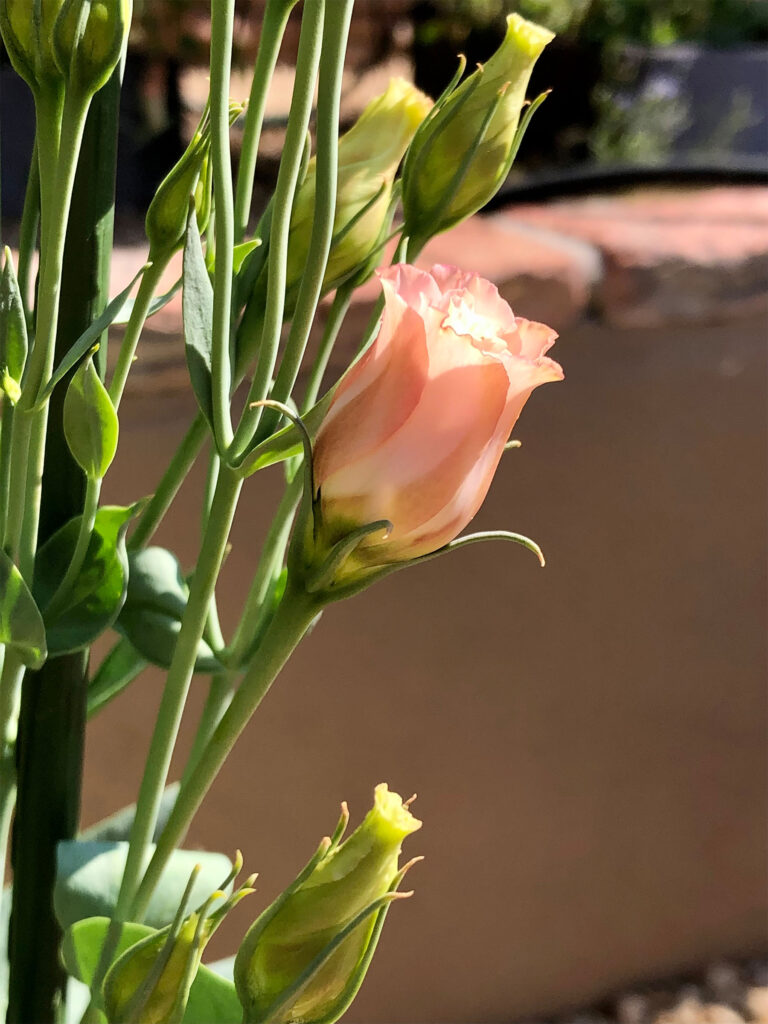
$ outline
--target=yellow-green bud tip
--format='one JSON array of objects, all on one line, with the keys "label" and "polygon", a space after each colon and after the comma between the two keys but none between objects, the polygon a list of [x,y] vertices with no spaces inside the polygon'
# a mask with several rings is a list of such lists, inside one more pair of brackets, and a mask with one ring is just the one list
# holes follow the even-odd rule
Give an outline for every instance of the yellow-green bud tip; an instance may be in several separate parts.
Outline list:
[{"label": "yellow-green bud tip", "polygon": [[505,39],[506,44],[512,43],[517,49],[526,53],[533,61],[541,54],[548,43],[552,41],[555,34],[543,26],[525,19],[515,12],[507,16],[507,27]]},{"label": "yellow-green bud tip", "polygon": [[376,832],[382,840],[395,842],[399,844],[405,837],[421,828],[422,822],[414,817],[411,813],[408,806],[414,798],[404,802],[399,794],[389,790],[387,783],[382,783],[376,786],[374,796],[374,806],[368,814],[363,825]]}]

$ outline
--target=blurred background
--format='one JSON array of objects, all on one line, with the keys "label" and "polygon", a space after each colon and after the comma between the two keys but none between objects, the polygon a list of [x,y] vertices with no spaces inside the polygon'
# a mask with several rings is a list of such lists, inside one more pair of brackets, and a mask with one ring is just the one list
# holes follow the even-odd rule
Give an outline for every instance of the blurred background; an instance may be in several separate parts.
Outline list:
[{"label": "blurred background", "polygon": [[[412,876],[417,897],[392,911],[378,955],[349,1019],[361,1022],[578,1022],[582,1024],[728,1024],[768,1020],[768,777],[766,773],[766,349],[768,318],[768,4],[762,0],[357,0],[342,103],[345,125],[397,74],[436,96],[454,73],[458,51],[481,62],[498,46],[506,12],[516,10],[559,33],[538,64],[529,94],[553,89],[528,131],[515,170],[490,209],[430,243],[422,261],[458,263],[495,281],[516,312],[556,326],[566,382],[536,392],[515,432],[523,447],[507,454],[476,526],[513,528],[539,539],[549,560],[543,572],[524,551],[480,547],[389,580],[330,610],[297,654],[236,749],[189,836],[188,846],[244,851],[248,868],[260,872],[259,891],[218,936],[214,955],[228,954],[254,914],[290,880],[334,822],[342,798],[359,821],[377,781],[419,796],[416,808],[426,825],[407,845],[428,858]],[[114,290],[123,286],[145,259],[141,215],[157,183],[181,151],[205,102],[209,24],[203,0],[146,0],[138,5],[122,107]],[[106,499],[126,502],[152,490],[194,412],[180,341],[180,306],[173,302],[151,320],[121,414],[121,453],[107,480]],[[90,724],[83,815],[86,825],[134,799],[159,696],[162,674],[150,672]],[[4,59],[0,71],[3,231],[12,240],[21,205],[33,133],[32,102]],[[279,477],[265,471],[246,488],[221,586],[222,619],[235,621],[279,490]],[[269,103],[254,216],[272,188],[290,99],[299,22],[292,17]],[[200,474],[194,473],[158,537],[191,566],[197,549]],[[233,97],[247,96],[264,0],[243,0],[238,9]],[[332,369],[344,369],[377,293],[370,285],[352,306]],[[206,688],[195,681],[180,752],[188,747]]]}]

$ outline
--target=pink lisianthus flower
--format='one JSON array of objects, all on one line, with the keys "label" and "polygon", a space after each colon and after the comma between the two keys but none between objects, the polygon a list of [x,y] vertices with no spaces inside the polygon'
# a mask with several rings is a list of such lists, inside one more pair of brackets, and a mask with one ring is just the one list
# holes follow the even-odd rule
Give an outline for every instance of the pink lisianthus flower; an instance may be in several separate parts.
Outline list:
[{"label": "pink lisianthus flower", "polygon": [[379,273],[386,301],[379,334],[367,353],[344,375],[316,439],[314,469],[323,521],[332,539],[362,524],[389,519],[393,529],[367,535],[354,554],[358,565],[375,565],[414,558],[435,551],[454,539],[476,514],[485,497],[511,431],[535,386],[564,378],[562,368],[545,354],[558,335],[546,325],[516,317],[490,281],[452,267],[437,265],[428,273],[403,263]]}]

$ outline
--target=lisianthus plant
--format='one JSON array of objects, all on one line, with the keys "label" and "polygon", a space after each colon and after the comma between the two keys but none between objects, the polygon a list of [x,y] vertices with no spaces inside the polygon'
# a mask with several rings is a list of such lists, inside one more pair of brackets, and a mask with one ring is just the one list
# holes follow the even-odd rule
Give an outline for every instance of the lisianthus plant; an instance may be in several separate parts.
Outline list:
[{"label": "lisianthus plant", "polygon": [[[397,79],[339,135],[340,90],[352,0],[267,0],[250,98],[229,97],[234,0],[211,2],[210,100],[185,153],[161,184],[146,214],[148,258],[124,293],[108,295],[118,98],[131,14],[130,0],[0,0],[0,32],[13,65],[31,89],[36,109],[36,138],[17,255],[5,248],[0,282],[0,534],[0,852],[11,852],[3,905],[12,908],[0,984],[7,1021],[331,1023],[345,1011],[362,983],[391,903],[403,897],[400,844],[421,826],[401,797],[379,784],[372,809],[346,840],[347,809],[292,884],[259,915],[243,939],[228,977],[203,965],[206,944],[231,907],[254,891],[254,875],[237,885],[243,858],[183,849],[185,833],[231,750],[294,649],[325,609],[394,572],[481,540],[512,540],[544,559],[535,541],[508,531],[462,534],[484,499],[522,408],[537,385],[563,377],[546,353],[556,336],[546,325],[516,317],[493,285],[466,268],[413,265],[429,239],[479,210],[504,181],[538,99],[526,105],[527,78],[551,33],[512,14],[500,49],[467,77],[462,59],[446,93],[434,100]],[[125,506],[103,505],[99,492],[118,448],[120,405],[145,322],[182,288],[185,355],[198,412],[153,494]],[[151,665],[164,669],[165,681],[136,804],[83,833],[77,830],[85,723]],[[242,489],[260,486],[259,470],[281,463],[285,489],[254,566],[252,585],[236,624],[218,622],[217,583]],[[265,102],[287,20],[302,19],[294,91],[274,194],[255,227],[251,223],[252,190]],[[153,536],[194,462],[208,459],[202,542],[195,564],[182,569],[174,552],[153,544]],[[382,297],[346,371],[328,380],[332,351],[356,288],[377,274]],[[191,683],[196,676],[209,692],[181,782],[169,783],[169,768]],[[306,359],[309,332],[326,295],[329,303],[319,348]],[[184,273],[170,292],[158,295],[160,279],[181,249]],[[89,647],[106,632],[113,647],[100,664],[89,664]],[[242,120],[242,153],[233,176],[229,128]],[[106,331],[124,325],[111,369],[105,365]],[[314,143],[309,133],[317,91]]]}]

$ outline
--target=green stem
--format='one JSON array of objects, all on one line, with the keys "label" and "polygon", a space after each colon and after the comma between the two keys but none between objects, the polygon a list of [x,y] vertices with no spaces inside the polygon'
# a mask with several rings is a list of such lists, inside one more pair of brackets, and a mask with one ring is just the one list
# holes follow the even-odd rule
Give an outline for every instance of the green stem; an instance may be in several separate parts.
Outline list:
[{"label": "green stem", "polygon": [[233,437],[230,409],[232,373],[230,362],[230,334],[232,290],[234,233],[234,208],[230,146],[229,104],[228,104],[235,1],[220,0],[211,5],[211,49],[210,53],[211,105],[211,157],[214,183],[216,256],[214,274],[213,314],[211,356],[211,373],[214,439],[219,450],[226,451]]},{"label": "green stem", "polygon": [[40,220],[40,181],[37,138],[35,138],[31,164],[27,183],[20,227],[18,263],[18,283],[27,320],[31,322],[31,311],[34,307],[34,303],[31,299],[31,274],[33,257],[37,247],[37,237]]},{"label": "green stem", "polygon": [[88,478],[85,497],[75,548],[69,565],[56,590],[44,610],[44,615],[49,622],[55,620],[64,608],[71,594],[71,590],[81,571],[90,543],[97,512],[101,488],[101,479]]},{"label": "green stem", "polygon": [[235,239],[237,243],[243,241],[247,230],[251,206],[256,165],[266,103],[272,78],[289,15],[298,0],[267,0],[262,22],[258,51],[254,68],[254,75],[245,119],[237,181],[235,204]]},{"label": "green stem", "polygon": [[156,290],[169,261],[169,257],[160,257],[157,261],[149,265],[142,275],[141,281],[120,347],[117,361],[108,390],[115,410],[119,407],[141,334]]},{"label": "green stem", "polygon": [[302,406],[302,415],[306,413],[316,403],[331,354],[352,299],[353,289],[342,286],[336,292],[329,311],[318,350],[310,375]]},{"label": "green stem", "polygon": [[223,467],[218,481],[205,538],[202,546],[158,712],[138,798],[125,869],[111,924],[92,983],[92,992],[97,992],[110,963],[123,923],[127,920],[134,902],[147,847],[155,831],[162,796],[166,783],[172,755],[196,660],[198,645],[204,630],[211,598],[224,555],[242,481],[232,472]]},{"label": "green stem", "polygon": [[[284,402],[290,397],[297,378],[322,290],[333,234],[337,195],[339,112],[344,59],[351,15],[354,0],[336,0],[328,6],[325,16],[318,83],[315,202],[310,243],[284,355],[271,394],[274,400]],[[266,409],[258,436],[260,440],[270,435],[279,420],[280,413]]]},{"label": "green stem", "polygon": [[8,498],[8,492],[10,477],[12,445],[13,414],[14,410],[10,403],[5,399],[3,404],[2,417],[2,423],[0,427],[0,537],[4,534],[7,516]]},{"label": "green stem", "polygon": [[266,309],[257,366],[244,411],[228,453],[228,459],[237,462],[244,454],[259,423],[262,407],[251,408],[252,403],[261,401],[267,397],[277,357],[285,303],[287,253],[292,208],[312,105],[312,99],[318,67],[325,6],[325,0],[305,0],[297,60],[296,75],[284,146],[275,190],[269,246]]},{"label": "green stem", "polygon": [[171,854],[182,839],[201,803],[239,736],[292,652],[303,636],[319,609],[318,605],[302,591],[289,586],[281,604],[259,650],[259,656],[249,669],[185,785],[181,787],[172,812],[157,841],[157,846],[133,901],[132,918],[140,921],[146,912],[151,897]]},{"label": "green stem", "polygon": [[220,673],[211,677],[208,693],[186,766],[182,775],[181,784],[183,785],[196,766],[202,753],[231,701],[233,693],[233,681],[229,673]]},{"label": "green stem", "polygon": [[128,549],[137,550],[147,545],[174,499],[195,461],[208,435],[207,424],[202,414],[198,413],[179,446],[147,506],[143,511],[128,541]]}]

